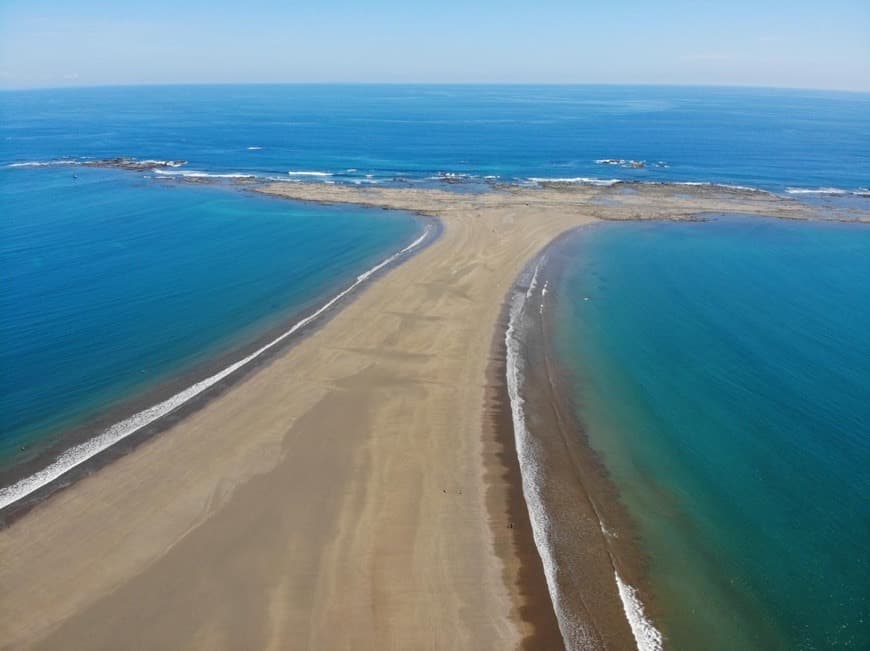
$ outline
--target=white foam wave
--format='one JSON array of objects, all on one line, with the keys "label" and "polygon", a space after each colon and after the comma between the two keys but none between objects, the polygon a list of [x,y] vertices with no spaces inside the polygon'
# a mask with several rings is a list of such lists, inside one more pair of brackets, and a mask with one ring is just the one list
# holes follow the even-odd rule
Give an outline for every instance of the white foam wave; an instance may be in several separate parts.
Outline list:
[{"label": "white foam wave", "polygon": [[537,287],[538,275],[541,264],[540,260],[536,265],[533,272],[526,294],[526,298],[531,298],[534,292]]},{"label": "white foam wave", "polygon": [[176,409],[259,357],[320,317],[337,303],[377,272],[418,247],[429,237],[433,227],[427,226],[419,237],[403,248],[356,277],[355,281],[345,289],[337,294],[313,313],[297,322],[287,331],[237,362],[179,392],[167,399],[112,426],[85,442],[67,449],[53,462],[46,467],[12,485],[0,488],[0,510],[16,502],[63,475],[86,461]]},{"label": "white foam wave", "polygon": [[152,170],[156,174],[166,176],[176,176],[188,178],[255,178],[255,175],[243,173],[214,173],[192,170],[177,171],[158,169]]},{"label": "white foam wave", "polygon": [[304,171],[306,170],[298,171],[291,170],[286,173],[290,176],[297,177],[331,177],[332,173],[328,172],[316,171]]},{"label": "white foam wave", "polygon": [[122,163],[142,168],[151,167],[162,167],[177,168],[186,164],[186,161],[177,160],[139,159],[128,158],[122,159],[92,160],[87,157],[78,159],[62,159],[43,161],[32,161],[13,163],[6,166],[10,168],[35,167],[46,167],[66,165],[89,166],[103,166],[107,167],[120,166],[118,163]]},{"label": "white foam wave", "polygon": [[598,159],[594,161],[596,164],[601,165],[612,166],[630,169],[641,169],[649,167],[658,168],[667,168],[670,166],[664,161],[648,162],[644,160],[613,158],[609,158],[605,159]]},{"label": "white foam wave", "polygon": [[611,186],[624,182],[620,179],[605,179],[585,177],[556,177],[552,178],[548,177],[532,177],[528,180],[537,183],[566,183],[582,185],[603,186]]},{"label": "white foam wave", "polygon": [[661,634],[651,622],[645,617],[643,605],[637,595],[637,590],[631,586],[623,582],[618,573],[614,572],[616,582],[625,613],[637,645],[638,651],[660,651],[663,647],[663,639]]},{"label": "white foam wave", "polygon": [[12,168],[43,167],[65,165],[76,165],[80,163],[76,160],[62,159],[63,160],[40,161],[31,161],[12,163],[5,167]]},{"label": "white foam wave", "polygon": [[[436,174],[424,177],[422,180],[429,181],[437,181],[447,183],[455,183],[474,182],[482,178],[471,174],[451,172],[439,172]],[[406,176],[403,174],[393,180],[402,180],[408,182],[418,182],[422,179],[411,174]]]},{"label": "white foam wave", "polygon": [[594,162],[600,165],[618,166],[617,167],[638,169],[646,167],[646,161],[629,159],[599,159]]},{"label": "white foam wave", "polygon": [[249,146],[248,145],[247,150],[252,151],[262,150],[264,148],[261,146]]},{"label": "white foam wave", "polygon": [[523,494],[529,513],[533,536],[544,570],[545,577],[562,637],[569,648],[576,646],[583,648],[591,647],[589,636],[580,623],[572,620],[563,603],[556,584],[556,565],[552,555],[549,540],[551,533],[551,524],[544,508],[541,492],[540,464],[536,461],[535,442],[527,428],[524,403],[520,390],[523,380],[521,349],[521,339],[518,332],[527,300],[531,297],[537,282],[537,268],[526,293],[515,292],[511,300],[508,324],[505,335],[506,357],[506,379],[518,458],[520,462]]},{"label": "white foam wave", "polygon": [[[508,325],[505,334],[506,360],[506,379],[515,438],[515,443],[521,471],[523,493],[529,513],[533,536],[543,567],[546,581],[562,637],[568,648],[594,648],[595,642],[588,630],[567,611],[557,585],[557,567],[550,542],[552,535],[552,524],[545,509],[541,489],[541,467],[536,452],[537,444],[528,427],[525,411],[525,402],[521,392],[523,380],[522,336],[521,331],[526,305],[533,296],[538,285],[538,273],[543,260],[536,265],[526,292],[515,291],[510,302]],[[662,651],[662,636],[652,623],[644,617],[643,607],[634,589],[626,584],[616,575],[617,588],[639,651]],[[543,313],[543,302],[548,286],[546,282],[542,288],[539,313]]]},{"label": "white foam wave", "polygon": [[186,161],[172,160],[165,160],[146,159],[142,160],[133,161],[136,163],[143,166],[148,165],[170,167],[175,168],[180,167],[186,164]]},{"label": "white foam wave", "polygon": [[844,189],[832,187],[810,188],[800,188],[790,187],[786,189],[786,194],[799,195],[820,195],[839,196],[851,194],[853,193]]}]

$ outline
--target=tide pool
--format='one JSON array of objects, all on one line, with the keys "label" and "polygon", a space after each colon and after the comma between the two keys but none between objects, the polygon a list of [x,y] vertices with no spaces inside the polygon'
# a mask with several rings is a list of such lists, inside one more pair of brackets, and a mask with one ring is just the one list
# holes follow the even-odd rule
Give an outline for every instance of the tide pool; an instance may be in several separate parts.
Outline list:
[{"label": "tide pool", "polygon": [[870,229],[855,225],[804,223],[730,217],[707,223],[627,223],[588,228],[574,236],[564,277],[557,290],[553,318],[555,352],[574,377],[573,395],[593,448],[599,452],[640,532],[642,548],[649,556],[651,585],[670,646],[677,649],[867,649],[870,643],[867,609],[870,575],[870,347]]}]

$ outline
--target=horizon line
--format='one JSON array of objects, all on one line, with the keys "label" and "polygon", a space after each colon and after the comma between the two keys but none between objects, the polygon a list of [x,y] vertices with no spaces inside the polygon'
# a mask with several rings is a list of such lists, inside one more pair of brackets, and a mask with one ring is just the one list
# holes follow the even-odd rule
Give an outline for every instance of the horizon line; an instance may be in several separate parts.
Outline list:
[{"label": "horizon line", "polygon": [[714,84],[639,82],[536,82],[528,81],[508,82],[488,81],[484,82],[466,81],[459,82],[441,81],[263,81],[190,82],[146,82],[81,84],[34,86],[20,86],[0,87],[0,92],[17,92],[59,90],[78,90],[110,88],[181,87],[198,86],[202,87],[247,86],[411,86],[493,87],[641,87],[762,90],[827,92],[870,95],[870,88],[865,89],[753,84]]}]

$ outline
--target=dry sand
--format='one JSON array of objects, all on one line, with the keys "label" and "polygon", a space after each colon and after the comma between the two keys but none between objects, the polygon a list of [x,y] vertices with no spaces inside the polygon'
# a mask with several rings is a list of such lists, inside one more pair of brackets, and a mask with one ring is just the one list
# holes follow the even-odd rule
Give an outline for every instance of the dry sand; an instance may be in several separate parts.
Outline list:
[{"label": "dry sand", "polygon": [[[555,625],[542,586],[540,562],[529,550],[528,521],[516,510],[516,461],[493,433],[491,408],[498,365],[492,354],[504,297],[525,263],[560,232],[601,218],[685,218],[700,211],[736,211],[811,219],[813,211],[794,202],[753,193],[651,186],[630,192],[584,188],[506,189],[478,196],[423,190],[365,190],[329,185],[275,184],[263,190],[279,195],[313,201],[365,203],[438,215],[445,232],[433,245],[372,284],[319,330],[134,451],[46,500],[0,533],[0,644],[7,648],[96,649],[306,649],[512,648],[521,645],[552,649]],[[602,588],[600,606],[608,645],[623,649],[632,642],[614,587]]]}]

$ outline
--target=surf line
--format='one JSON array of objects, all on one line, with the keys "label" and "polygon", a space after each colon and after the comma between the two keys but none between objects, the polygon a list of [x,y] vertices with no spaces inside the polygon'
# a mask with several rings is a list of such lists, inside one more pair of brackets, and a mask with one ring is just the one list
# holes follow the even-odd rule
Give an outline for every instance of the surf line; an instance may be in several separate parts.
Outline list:
[{"label": "surf line", "polygon": [[[583,623],[574,620],[564,604],[557,582],[557,562],[550,542],[552,525],[547,513],[540,487],[540,468],[535,459],[535,442],[527,422],[525,400],[521,391],[523,383],[522,330],[527,308],[539,285],[538,273],[546,261],[546,256],[541,256],[534,267],[525,292],[520,289],[529,275],[529,269],[524,271],[512,290],[509,306],[508,324],[505,333],[505,374],[523,493],[529,513],[534,542],[542,562],[545,579],[563,640],[567,648],[592,648],[594,643]],[[663,635],[645,615],[644,608],[635,588],[625,583],[614,569],[615,579],[619,596],[638,651],[662,651]],[[547,287],[546,282],[541,291],[541,314]]]},{"label": "surf line", "polygon": [[162,417],[168,414],[256,359],[320,317],[345,297],[378,272],[402,257],[406,256],[423,244],[435,230],[432,225],[427,225],[421,235],[405,247],[356,277],[355,281],[311,314],[295,323],[292,327],[279,336],[248,355],[218,372],[186,388],[163,401],[141,411],[113,425],[87,441],[67,449],[46,467],[8,486],[0,488],[0,511],[59,478],[71,470]]}]

